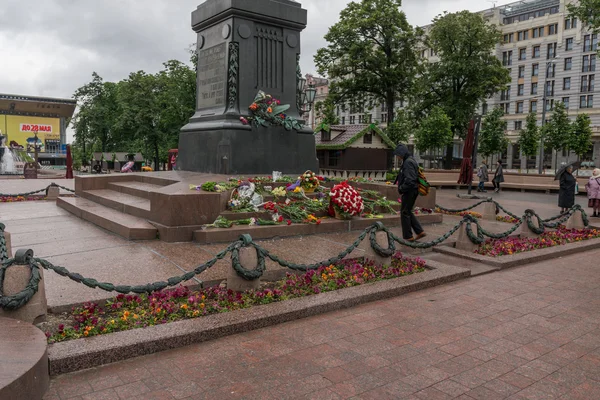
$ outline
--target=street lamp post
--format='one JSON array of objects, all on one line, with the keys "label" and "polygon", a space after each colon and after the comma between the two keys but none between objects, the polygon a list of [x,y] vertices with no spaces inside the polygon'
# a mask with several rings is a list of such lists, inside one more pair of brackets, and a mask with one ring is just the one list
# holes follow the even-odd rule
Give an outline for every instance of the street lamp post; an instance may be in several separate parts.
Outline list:
[{"label": "street lamp post", "polygon": [[300,116],[302,116],[306,113],[309,113],[312,109],[315,99],[317,91],[313,84],[309,84],[306,88],[306,79],[300,78],[297,83],[298,85],[297,89],[298,95],[298,103],[297,105]]},{"label": "street lamp post", "polygon": [[540,140],[540,158],[538,168],[538,172],[540,175],[544,173],[544,156],[545,158],[544,150],[544,146],[543,129],[545,125],[546,121],[546,114],[547,110],[546,106],[547,96],[547,86],[550,67],[555,64],[560,57],[558,56],[547,62],[546,66],[545,75],[545,81],[544,81],[542,105],[543,108],[542,113],[542,126],[541,124],[542,134]]}]

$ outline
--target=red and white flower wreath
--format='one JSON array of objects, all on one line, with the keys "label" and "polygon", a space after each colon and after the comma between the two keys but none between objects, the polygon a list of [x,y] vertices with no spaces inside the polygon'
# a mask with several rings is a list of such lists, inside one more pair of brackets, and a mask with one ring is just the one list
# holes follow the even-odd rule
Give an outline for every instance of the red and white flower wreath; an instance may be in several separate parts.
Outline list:
[{"label": "red and white flower wreath", "polygon": [[337,208],[338,212],[352,216],[359,215],[363,212],[364,208],[363,200],[359,193],[351,186],[347,182],[343,182],[333,187],[329,194],[330,196],[330,215],[334,214],[334,208]]}]

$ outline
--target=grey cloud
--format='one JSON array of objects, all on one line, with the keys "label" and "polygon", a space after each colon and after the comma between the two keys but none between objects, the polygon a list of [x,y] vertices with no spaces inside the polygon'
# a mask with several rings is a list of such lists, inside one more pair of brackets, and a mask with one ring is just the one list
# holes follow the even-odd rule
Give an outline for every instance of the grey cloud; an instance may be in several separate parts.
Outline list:
[{"label": "grey cloud", "polygon": [[[81,0],[3,0],[0,10],[0,50],[5,57],[0,63],[0,92],[61,97],[70,97],[76,88],[89,81],[93,70],[108,80],[124,79],[130,72],[142,69],[151,72],[159,71],[164,61],[171,59],[188,60],[187,47],[196,40],[190,25],[190,14],[202,0],[105,0],[101,1]],[[309,12],[309,24],[302,37],[302,72],[314,72],[313,56],[317,49],[326,45],[323,37],[331,25],[337,21],[339,13],[351,0],[303,0],[302,4]],[[480,0],[405,0],[403,6],[412,25],[424,25],[441,12],[465,9],[478,10],[492,5]],[[19,63],[9,67],[5,63]],[[499,5],[509,2],[500,0]]]}]

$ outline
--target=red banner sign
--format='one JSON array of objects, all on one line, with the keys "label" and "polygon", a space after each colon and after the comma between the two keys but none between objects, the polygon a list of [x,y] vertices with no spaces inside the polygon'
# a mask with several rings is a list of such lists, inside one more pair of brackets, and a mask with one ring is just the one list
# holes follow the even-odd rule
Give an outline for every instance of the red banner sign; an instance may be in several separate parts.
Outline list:
[{"label": "red banner sign", "polygon": [[20,124],[20,128],[21,132],[33,132],[37,131],[40,132],[51,133],[52,131],[52,125],[29,124]]}]

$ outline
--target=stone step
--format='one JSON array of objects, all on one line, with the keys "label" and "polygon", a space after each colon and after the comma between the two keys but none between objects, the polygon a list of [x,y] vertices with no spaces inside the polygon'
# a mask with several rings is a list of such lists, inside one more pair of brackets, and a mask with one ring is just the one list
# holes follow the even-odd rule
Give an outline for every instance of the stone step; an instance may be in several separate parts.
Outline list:
[{"label": "stone step", "polygon": [[87,199],[107,207],[114,209],[123,213],[132,215],[136,217],[148,219],[150,218],[151,203],[149,199],[136,196],[131,194],[123,193],[108,189],[101,189],[97,190],[90,190],[82,192],[81,196]]},{"label": "stone step", "polygon": [[111,189],[115,191],[135,196],[141,197],[146,199],[150,199],[150,193],[155,190],[165,187],[162,185],[137,181],[125,181],[123,182],[112,182],[108,183],[108,189]]},{"label": "stone step", "polygon": [[[278,237],[285,237],[326,233],[336,233],[362,230],[370,226],[379,221],[389,228],[400,226],[400,218],[396,215],[387,215],[380,219],[354,218],[351,220],[339,220],[331,218],[323,219],[321,225],[309,224],[296,224],[288,225],[284,224],[272,226],[251,226],[237,225],[230,228],[205,228],[194,232],[194,240],[199,243],[207,244],[212,243],[228,243],[239,239],[240,235],[247,233],[251,235],[253,239],[268,239]],[[429,215],[422,215],[416,216],[422,224],[426,224],[441,223],[443,218],[441,214],[433,214]]]},{"label": "stone step", "polygon": [[136,217],[99,204],[87,199],[74,197],[75,198],[69,198],[62,197],[57,200],[57,205],[78,217],[125,238],[131,240],[151,240],[156,239],[158,229],[143,218]]}]

